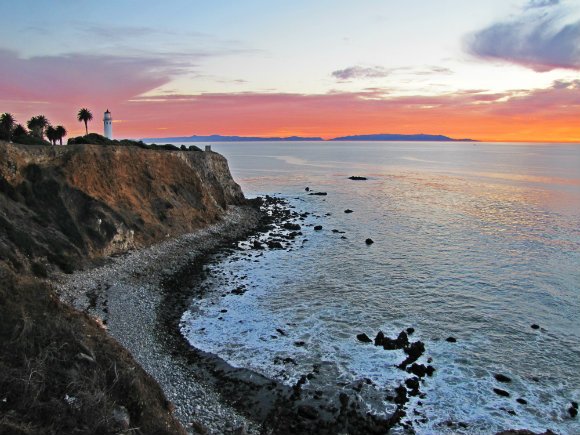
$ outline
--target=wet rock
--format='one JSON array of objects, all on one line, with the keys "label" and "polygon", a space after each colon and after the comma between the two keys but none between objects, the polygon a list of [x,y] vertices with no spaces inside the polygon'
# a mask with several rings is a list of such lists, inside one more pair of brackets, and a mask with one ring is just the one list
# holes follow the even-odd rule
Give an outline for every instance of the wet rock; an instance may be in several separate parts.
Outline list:
[{"label": "wet rock", "polygon": [[502,397],[510,397],[510,393],[504,390],[496,388],[494,388],[493,391],[498,395]]},{"label": "wet rock", "polygon": [[511,382],[511,378],[502,374],[495,374],[494,377],[498,382],[506,383],[510,383]]},{"label": "wet rock", "polygon": [[267,244],[270,249],[283,249],[283,245],[280,242],[276,241],[268,241]]},{"label": "wet rock", "polygon": [[[569,407],[568,412],[571,418],[576,418],[578,414],[578,404],[574,402],[571,403],[573,404]],[[574,406],[575,405],[577,406]]]},{"label": "wet rock", "polygon": [[308,188],[307,186],[305,189],[306,192],[309,192],[310,190],[309,186]]},{"label": "wet rock", "polygon": [[457,341],[457,339],[453,337],[449,336],[451,337],[446,338],[446,341],[450,343],[456,343]]},{"label": "wet rock", "polygon": [[298,347],[302,347],[305,346],[306,343],[303,341],[298,341],[294,342],[294,345]]},{"label": "wet rock", "polygon": [[421,355],[425,352],[425,347],[422,341],[418,341],[412,343],[404,349],[405,353],[409,356],[397,367],[404,370],[406,366],[418,360]]},{"label": "wet rock", "polygon": [[281,226],[285,229],[290,230],[296,230],[296,231],[301,229],[301,226],[298,224],[288,222]]},{"label": "wet rock", "polygon": [[129,429],[130,425],[130,416],[128,410],[123,406],[117,406],[113,411],[111,415],[111,419],[110,424],[112,431],[116,432],[120,432]]},{"label": "wet rock", "polygon": [[315,227],[314,225],[314,229],[315,231],[319,231],[323,229],[324,228],[320,225],[316,225]]},{"label": "wet rock", "polygon": [[517,400],[516,398],[516,402],[520,403],[518,404],[526,405],[528,404],[527,400],[526,400],[522,398],[518,398]]},{"label": "wet rock", "polygon": [[395,391],[396,395],[393,401],[397,404],[402,405],[408,402],[407,391],[405,387],[401,385],[395,389]]},{"label": "wet rock", "polygon": [[310,420],[314,420],[318,418],[318,412],[314,407],[307,405],[302,405],[298,407],[298,415],[302,417]]},{"label": "wet rock", "polygon": [[412,335],[415,331],[416,330],[412,327],[410,327],[406,329],[406,331],[408,335]]},{"label": "wet rock", "polygon": [[349,209],[345,209],[347,210],[344,210],[344,213],[348,214],[353,213],[353,210]]},{"label": "wet rock", "polygon": [[348,406],[349,400],[348,395],[345,393],[340,393],[339,396],[339,400],[342,408],[346,408]]},{"label": "wet rock", "polygon": [[365,241],[366,244],[368,245],[372,245],[374,242],[371,238],[367,238]]},{"label": "wet rock", "polygon": [[427,375],[431,377],[433,374],[435,370],[431,365],[427,366],[426,366],[422,364],[413,363],[408,369],[407,367],[407,372],[411,373],[421,378],[425,377]]},{"label": "wet rock", "polygon": [[409,395],[413,396],[417,396],[419,393],[420,383],[419,378],[410,378],[406,380],[405,379],[405,384],[409,390]]},{"label": "wet rock", "polygon": [[264,249],[264,248],[261,243],[257,240],[254,240],[253,244],[253,248],[259,250]]},{"label": "wet rock", "polygon": [[383,332],[381,331],[379,331],[376,336],[374,342],[375,346],[382,346],[385,336]]},{"label": "wet rock", "polygon": [[350,176],[349,178],[350,180],[359,181],[364,181],[368,179],[366,177],[358,176]]},{"label": "wet rock", "polygon": [[358,340],[364,343],[370,343],[373,341],[364,333],[360,333],[362,334],[358,334],[357,337]]},{"label": "wet rock", "polygon": [[540,329],[540,326],[536,324],[532,324],[531,327],[532,329],[536,330]]},{"label": "wet rock", "polygon": [[314,196],[327,196],[327,192],[313,192],[309,193],[309,195]]}]

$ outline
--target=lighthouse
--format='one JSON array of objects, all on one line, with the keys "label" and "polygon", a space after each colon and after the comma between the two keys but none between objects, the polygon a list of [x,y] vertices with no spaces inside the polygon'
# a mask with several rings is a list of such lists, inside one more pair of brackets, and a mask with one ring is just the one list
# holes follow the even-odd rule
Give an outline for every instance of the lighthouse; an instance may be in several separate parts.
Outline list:
[{"label": "lighthouse", "polygon": [[104,114],[104,120],[103,118],[104,126],[104,136],[109,139],[113,139],[112,124],[112,117],[110,112],[107,108],[107,110]]}]

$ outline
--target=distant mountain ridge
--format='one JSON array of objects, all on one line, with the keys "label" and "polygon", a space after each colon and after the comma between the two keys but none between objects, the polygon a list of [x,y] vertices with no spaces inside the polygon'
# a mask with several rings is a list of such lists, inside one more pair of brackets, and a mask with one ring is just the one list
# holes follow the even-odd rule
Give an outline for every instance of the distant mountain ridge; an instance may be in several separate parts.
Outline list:
[{"label": "distant mountain ridge", "polygon": [[[325,141],[320,137],[303,137],[299,136],[281,137],[267,137],[233,136],[211,135],[205,136],[191,135],[193,136],[177,137],[147,138],[141,139],[145,142],[240,142],[291,141]],[[354,135],[338,137],[331,139],[327,141],[417,141],[440,142],[446,141],[455,142],[477,142],[476,140],[468,139],[455,139],[442,135],[416,134],[412,135],[398,134],[370,134],[366,135]]]},{"label": "distant mountain ridge", "polygon": [[412,135],[398,134],[371,134],[367,135],[355,135],[339,137],[329,140],[334,141],[431,141],[435,142],[440,141],[467,142],[476,142],[475,140],[469,139],[454,139],[447,136],[441,135],[417,134]]},{"label": "distant mountain ridge", "polygon": [[323,139],[319,137],[301,137],[297,136],[283,137],[259,137],[237,136],[232,136],[212,135],[204,136],[192,135],[194,136],[178,137],[152,138],[144,138],[143,141],[148,142],[153,141],[176,142],[247,142],[270,141],[322,141]]}]

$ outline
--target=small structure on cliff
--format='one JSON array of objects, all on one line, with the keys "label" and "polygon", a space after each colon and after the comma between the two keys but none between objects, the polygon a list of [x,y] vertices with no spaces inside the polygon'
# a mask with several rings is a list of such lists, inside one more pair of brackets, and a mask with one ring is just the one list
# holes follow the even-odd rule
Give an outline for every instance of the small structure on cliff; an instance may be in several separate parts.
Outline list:
[{"label": "small structure on cliff", "polygon": [[211,146],[212,145],[206,145],[205,148],[205,152],[210,152],[212,151]]},{"label": "small structure on cliff", "polygon": [[104,120],[103,118],[104,126],[104,136],[109,139],[113,140],[112,123],[112,118],[111,113],[107,108],[107,110],[104,114]]}]

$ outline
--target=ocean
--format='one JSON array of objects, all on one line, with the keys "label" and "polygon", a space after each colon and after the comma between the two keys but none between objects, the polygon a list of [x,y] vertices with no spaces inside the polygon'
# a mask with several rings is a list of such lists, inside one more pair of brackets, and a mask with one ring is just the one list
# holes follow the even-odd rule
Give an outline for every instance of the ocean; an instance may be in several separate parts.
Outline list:
[{"label": "ocean", "polygon": [[[371,382],[359,395],[369,411],[384,416],[395,409],[384,394],[406,378],[396,366],[405,354],[360,342],[355,336],[363,332],[373,339],[379,330],[392,337],[407,327],[416,329],[411,338],[425,342],[426,352],[437,372],[420,387],[425,396],[410,398],[408,417],[418,434],[449,433],[492,433],[507,428],[550,429],[562,434],[580,433],[580,422],[567,414],[571,401],[580,401],[580,152],[580,145],[550,144],[347,142],[275,142],[271,143],[214,143],[211,148],[227,157],[233,175],[248,197],[267,194],[283,197],[297,211],[310,213],[291,249],[222,256],[207,266],[207,298],[195,301],[182,318],[182,332],[194,347],[217,355],[234,366],[248,368],[291,385],[318,364],[321,374],[304,387],[325,391],[341,391],[366,378]],[[244,295],[224,294],[224,286],[245,285],[248,290]],[[493,377],[499,372],[512,380],[502,384]],[[494,387],[507,391],[511,397],[497,396]],[[348,176],[366,176],[367,181],[349,181]],[[328,193],[324,196],[311,196],[306,190]],[[292,358],[297,364],[280,364],[284,358]],[[322,231],[314,231],[312,225],[322,225]]]}]

